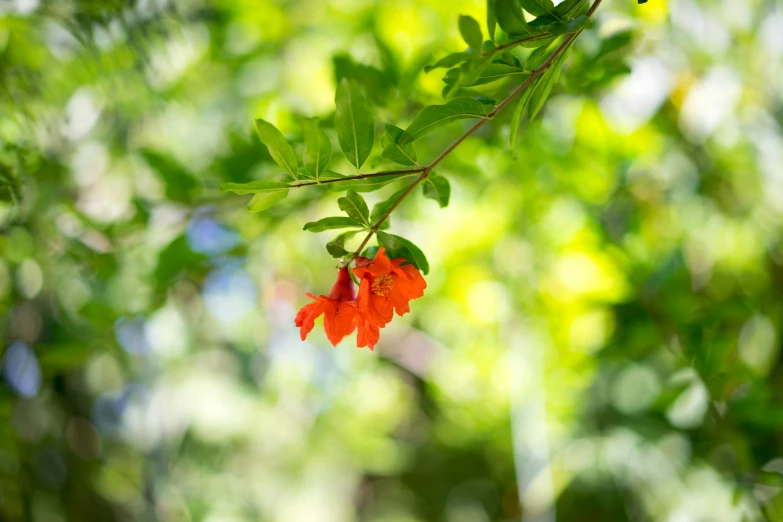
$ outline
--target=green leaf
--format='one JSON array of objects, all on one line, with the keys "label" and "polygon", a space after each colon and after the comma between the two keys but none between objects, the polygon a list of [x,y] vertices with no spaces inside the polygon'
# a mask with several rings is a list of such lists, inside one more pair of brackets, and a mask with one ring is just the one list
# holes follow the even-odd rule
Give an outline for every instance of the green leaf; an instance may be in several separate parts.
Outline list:
[{"label": "green leaf", "polygon": [[487,0],[486,4],[487,16],[487,26],[489,38],[494,41],[495,39],[495,32],[497,23],[497,19],[495,9],[495,0]]},{"label": "green leaf", "polygon": [[548,46],[543,46],[536,49],[529,55],[525,61],[525,67],[529,69],[536,69],[542,65],[548,58],[552,50],[550,45],[546,45]]},{"label": "green leaf", "polygon": [[431,173],[427,178],[422,185],[422,189],[424,197],[437,201],[441,208],[448,206],[451,189],[448,179],[435,173]]},{"label": "green leaf", "polygon": [[515,159],[517,157],[516,146],[518,131],[523,113],[533,93],[536,89],[542,77],[538,77],[527,87],[523,93],[511,118],[510,137],[510,148]]},{"label": "green leaf", "polygon": [[304,156],[304,164],[306,169],[314,175],[315,179],[319,179],[320,174],[326,169],[331,158],[331,143],[325,133],[318,126],[318,117],[304,120],[303,127],[303,134],[305,147]]},{"label": "green leaf", "polygon": [[[345,78],[352,80],[364,88],[371,101],[379,105],[385,105],[389,99],[396,80],[385,72],[371,66],[364,64],[355,62],[349,54],[341,53],[334,56],[332,60],[333,61],[336,84],[339,84]],[[382,46],[378,46],[380,51]]]},{"label": "green leaf", "polygon": [[267,147],[271,156],[276,163],[285,169],[294,179],[298,179],[298,163],[293,149],[276,127],[267,121],[260,119],[255,119],[255,127],[260,139]]},{"label": "green leaf", "polygon": [[327,170],[323,172],[322,173],[320,177],[320,181],[330,180],[335,179],[347,177],[345,175],[329,170]]},{"label": "green leaf", "polygon": [[426,107],[419,113],[401,138],[400,143],[403,144],[415,141],[432,131],[451,122],[461,119],[486,117],[487,113],[485,106],[478,101],[470,98],[459,98],[442,105],[437,105]]},{"label": "green leaf", "polygon": [[[530,75],[532,71],[517,67],[501,63],[492,63],[482,72],[475,81],[469,84],[463,82],[463,85],[475,86],[489,83],[500,80],[511,75]],[[459,70],[451,69],[442,80],[447,84],[453,84],[456,80]]]},{"label": "green leaf", "polygon": [[361,167],[371,152],[374,139],[374,122],[366,102],[357,84],[351,80],[343,79],[337,88],[336,101],[335,126],[341,148],[348,159],[357,169]]},{"label": "green leaf", "polygon": [[531,96],[530,103],[530,120],[532,121],[536,116],[545,103],[553,88],[559,79],[562,67],[570,48],[562,52],[560,56],[556,58],[544,74],[542,75],[541,80],[535,91]]},{"label": "green leaf", "polygon": [[561,18],[568,18],[576,8],[585,2],[585,0],[565,0],[557,5],[555,9],[556,14]]},{"label": "green leaf", "polygon": [[289,188],[289,183],[274,181],[255,181],[247,183],[224,183],[219,186],[219,190],[225,192],[233,192],[240,195],[265,192],[280,191]]},{"label": "green leaf", "polygon": [[460,34],[461,34],[464,41],[473,49],[480,52],[483,40],[483,35],[479,23],[472,17],[465,15],[460,15],[458,22]]},{"label": "green leaf", "polygon": [[[406,186],[397,191],[385,200],[374,205],[371,215],[370,220],[372,223],[376,223],[382,215],[386,213],[389,209],[402,195],[408,188],[407,184]],[[388,219],[385,221],[388,222]]]},{"label": "green leaf", "polygon": [[189,202],[192,196],[192,192],[198,187],[198,184],[193,176],[189,174],[185,168],[177,162],[168,156],[149,150],[143,150],[142,155],[146,163],[160,175],[165,185],[165,193],[167,198],[179,202]]},{"label": "green leaf", "polygon": [[195,252],[191,249],[185,236],[181,235],[168,244],[159,254],[154,276],[155,280],[155,293],[163,292],[184,272],[196,272],[208,265],[209,256],[201,253]]},{"label": "green leaf", "polygon": [[280,190],[271,192],[259,193],[255,194],[248,204],[247,209],[251,212],[258,212],[266,210],[288,196],[289,189]]},{"label": "green leaf", "polygon": [[483,42],[482,47],[482,53],[489,53],[496,50],[498,46],[495,42],[490,40],[487,40]]},{"label": "green leaf", "polygon": [[530,27],[534,27],[540,29],[546,28],[559,22],[557,19],[552,16],[548,15],[544,15],[534,18],[529,24]]},{"label": "green leaf", "polygon": [[514,36],[522,36],[529,37],[538,34],[535,29],[530,27],[526,21],[519,5],[518,0],[496,0],[495,7],[498,23],[503,30],[509,35]]},{"label": "green leaf", "polygon": [[304,166],[299,168],[298,172],[300,177],[300,180],[304,179],[309,180],[315,180],[315,175],[306,167]]},{"label": "green leaf", "polygon": [[596,61],[617,50],[629,45],[632,41],[634,35],[633,31],[622,31],[611,36],[603,40],[599,50],[594,59]]},{"label": "green leaf", "polygon": [[373,35],[375,43],[379,53],[383,72],[392,84],[397,85],[400,80],[400,64],[398,59],[386,41],[376,32]]},{"label": "green leaf", "polygon": [[41,366],[48,371],[72,368],[82,364],[94,354],[94,347],[81,343],[69,343],[47,344],[42,346],[38,343],[37,348],[43,348],[38,358]]},{"label": "green leaf", "polygon": [[487,106],[491,109],[494,108],[498,101],[494,99],[486,96],[475,96],[474,99],[479,102],[483,105]]},{"label": "green leaf", "polygon": [[561,18],[556,9],[552,0],[519,0],[519,2],[527,12],[537,17],[548,15],[553,17],[559,21]]},{"label": "green leaf", "polygon": [[8,202],[9,203],[18,202],[20,198],[19,193],[18,181],[12,170],[1,163],[0,164],[0,201]]},{"label": "green leaf", "polygon": [[432,65],[425,66],[424,71],[428,73],[437,68],[449,68],[461,63],[480,57],[477,53],[465,51],[466,52],[460,52],[452,53],[442,58]]},{"label": "green leaf", "polygon": [[370,259],[374,259],[374,258],[377,254],[379,247],[374,245],[373,246],[369,246],[365,248],[365,249],[360,255],[363,257]]},{"label": "green leaf", "polygon": [[456,92],[461,86],[474,84],[482,73],[493,61],[493,55],[489,54],[481,60],[463,63],[459,68],[456,76],[451,76],[456,80],[452,83],[447,83],[444,93],[444,97],[448,96],[451,92]]},{"label": "green leaf", "polygon": [[326,248],[329,254],[333,257],[338,258],[350,255],[350,252],[346,250],[344,246],[346,240],[354,236],[359,231],[349,231],[341,234],[331,241],[326,244]]},{"label": "green leaf", "polygon": [[518,46],[525,48],[535,49],[550,45],[551,43],[555,41],[555,37],[550,36],[546,33],[541,33],[543,34],[536,35],[535,39],[526,40],[518,42]]},{"label": "green leaf", "polygon": [[549,30],[550,34],[557,36],[579,30],[588,24],[590,20],[586,15],[581,15],[567,22],[554,24]]},{"label": "green leaf", "polygon": [[521,67],[521,63],[519,59],[512,53],[509,50],[503,51],[493,63],[503,64],[515,67]]},{"label": "green leaf", "polygon": [[350,218],[358,222],[363,223],[369,226],[369,209],[363,198],[359,194],[352,190],[348,190],[346,197],[342,197],[338,199],[338,204],[339,208],[348,214]]},{"label": "green leaf", "polygon": [[385,124],[385,132],[381,139],[382,149],[382,157],[389,160],[404,166],[418,166],[417,157],[415,145],[411,142],[400,146],[399,142],[405,131],[393,125]]},{"label": "green leaf", "polygon": [[330,217],[324,218],[315,222],[309,222],[304,225],[303,230],[309,231],[315,233],[334,229],[358,227],[363,228],[362,224],[349,217],[341,217]]},{"label": "green leaf", "polygon": [[426,257],[420,249],[414,244],[408,240],[399,236],[380,231],[377,234],[379,244],[388,250],[387,256],[391,259],[402,257],[412,264],[426,275],[429,271],[429,266]]}]

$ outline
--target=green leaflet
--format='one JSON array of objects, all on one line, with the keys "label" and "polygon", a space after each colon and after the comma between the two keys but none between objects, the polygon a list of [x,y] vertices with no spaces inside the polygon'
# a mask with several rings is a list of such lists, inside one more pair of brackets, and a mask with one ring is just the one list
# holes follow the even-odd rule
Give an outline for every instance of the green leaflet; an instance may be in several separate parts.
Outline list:
[{"label": "green leaflet", "polygon": [[426,275],[429,271],[429,266],[426,257],[420,249],[414,244],[408,240],[399,236],[380,231],[377,234],[379,244],[388,250],[387,256],[391,259],[402,257],[412,264]]},{"label": "green leaflet", "polygon": [[274,181],[254,181],[247,183],[224,183],[219,186],[219,190],[225,192],[233,192],[240,195],[265,192],[278,191],[289,188],[289,183]]},{"label": "green leaflet", "polygon": [[461,86],[474,84],[482,73],[493,61],[493,56],[490,54],[479,60],[475,60],[464,63],[459,67],[457,75],[453,83],[447,83],[443,93],[445,98],[452,93],[457,91]]},{"label": "green leaflet", "polygon": [[15,178],[10,171],[4,171],[0,168],[0,201],[11,203],[15,203],[19,201],[20,197],[17,182]]},{"label": "green leaflet", "polygon": [[365,248],[363,252],[362,251],[361,256],[370,259],[374,259],[380,247],[372,245],[374,246],[369,246]]},{"label": "green leaflet", "polygon": [[435,173],[431,173],[427,178],[422,185],[422,190],[424,197],[437,201],[441,208],[448,206],[451,189],[448,179]]},{"label": "green leaflet", "polygon": [[633,38],[633,31],[623,31],[614,34],[602,41],[599,50],[593,60],[598,61],[618,49],[620,49],[630,44]]},{"label": "green leaflet", "polygon": [[522,95],[512,116],[510,125],[510,147],[513,157],[517,158],[516,145],[518,132],[524,110],[528,103],[533,93],[536,89],[542,77],[538,77],[526,88]]},{"label": "green leaflet", "polygon": [[565,0],[557,5],[555,9],[556,14],[561,18],[567,19],[572,13],[576,8],[585,2],[585,0]]},{"label": "green leaflet", "polygon": [[486,96],[476,96],[472,99],[474,99],[479,102],[490,110],[491,110],[496,106],[497,102],[498,101],[494,99]]},{"label": "green leaflet", "polygon": [[[148,149],[142,151],[142,155],[146,163],[159,174],[165,185],[165,191],[166,197],[172,200],[180,202],[189,202],[193,192],[198,186],[198,184],[193,176],[181,165],[170,157]],[[8,191],[9,197],[13,192],[15,185],[9,176],[7,181],[3,180],[0,175],[0,187],[6,186],[10,187]]]},{"label": "green leaflet", "polygon": [[590,20],[586,15],[580,15],[572,20],[562,23],[556,24],[550,27],[550,33],[554,36],[558,36],[566,33],[573,32],[587,25]]},{"label": "green leaflet", "polygon": [[459,98],[442,105],[435,105],[424,108],[406,130],[400,141],[401,144],[409,143],[417,140],[432,131],[453,121],[469,118],[479,118],[486,117],[487,113],[486,107],[477,100],[470,98]]},{"label": "green leaflet", "polygon": [[345,175],[329,170],[323,171],[320,177],[320,181],[342,178],[346,177]]},{"label": "green leaflet", "polygon": [[521,63],[519,59],[514,56],[514,54],[507,50],[505,50],[498,55],[496,60],[491,63],[502,64],[507,65],[515,67],[520,67]]},{"label": "green leaflet", "polygon": [[248,204],[247,210],[251,212],[258,212],[266,210],[287,197],[290,189],[286,189],[282,190],[278,190],[273,192],[264,192],[255,194]]},{"label": "green leaflet", "polygon": [[326,244],[327,252],[333,257],[338,258],[346,256],[350,254],[344,247],[346,240],[354,236],[359,231],[348,231],[339,235],[334,239]]},{"label": "green leaflet", "polygon": [[369,219],[369,209],[363,198],[356,192],[352,190],[348,190],[346,196],[338,199],[338,205],[340,209],[347,213],[350,218],[360,223],[370,226]]},{"label": "green leaflet", "polygon": [[546,101],[553,88],[556,84],[560,76],[561,69],[570,50],[570,46],[557,58],[553,62],[547,70],[542,76],[538,86],[531,96],[530,101],[530,121],[534,119]]},{"label": "green leaflet", "polygon": [[399,85],[401,75],[400,64],[395,54],[390,47],[387,42],[376,33],[374,36],[374,41],[379,53],[382,66],[382,70],[388,80],[395,86]]},{"label": "green leaflet", "polygon": [[154,273],[154,280],[156,292],[164,292],[180,274],[192,272],[204,266],[209,259],[207,255],[193,251],[190,247],[185,235],[180,235],[172,241],[162,250],[158,256],[157,264]]},{"label": "green leaflet", "polygon": [[[501,63],[492,63],[485,69],[481,73],[475,81],[469,84],[463,82],[463,85],[469,86],[473,86],[485,84],[500,80],[508,76],[515,75],[529,75],[532,71],[517,67]],[[443,80],[446,84],[450,85],[456,82],[459,76],[459,70],[452,69],[444,76]]]},{"label": "green leaflet", "polygon": [[495,0],[487,0],[486,4],[487,18],[487,26],[489,38],[494,41],[495,39],[495,32],[497,23],[497,19],[495,11]]},{"label": "green leaflet", "polygon": [[389,100],[395,81],[384,72],[374,67],[364,64],[355,62],[349,54],[344,53],[340,53],[332,57],[333,65],[336,83],[338,84],[345,78],[355,81],[359,85],[363,87],[370,101],[375,104],[383,106]]},{"label": "green leaflet", "polygon": [[562,19],[557,12],[552,0],[518,0],[524,10],[537,17],[542,16],[549,15],[559,21]]},{"label": "green leaflet", "polygon": [[481,56],[474,52],[465,51],[463,52],[458,52],[449,54],[442,58],[432,65],[425,66],[424,71],[428,73],[437,68],[450,68],[460,63],[472,60]]},{"label": "green leaflet", "polygon": [[418,166],[415,144],[409,143],[400,146],[399,142],[405,131],[393,125],[385,124],[385,132],[381,139],[382,149],[382,157],[389,160],[404,166]]},{"label": "green leaflet", "polygon": [[466,43],[473,49],[477,51],[481,51],[483,36],[479,23],[472,17],[465,15],[460,15],[458,23],[460,33]]},{"label": "green leaflet", "polygon": [[316,233],[328,230],[344,228],[353,228],[351,227],[363,228],[362,224],[349,217],[341,217],[329,217],[313,222],[306,223],[303,228],[304,230]]},{"label": "green leaflet", "polygon": [[546,33],[541,33],[543,34],[538,35],[533,39],[520,42],[518,43],[519,47],[536,49],[550,44],[556,39]]},{"label": "green leaflet", "polygon": [[482,43],[482,52],[484,53],[488,53],[495,50],[498,46],[497,45],[494,41],[490,40],[487,40]]},{"label": "green leaflet", "polygon": [[336,101],[335,126],[341,148],[349,161],[358,169],[366,160],[372,149],[374,138],[374,121],[358,85],[353,80],[343,79],[338,86],[336,94]]},{"label": "green leaflet", "polygon": [[260,119],[255,119],[255,127],[260,139],[267,147],[271,156],[276,163],[285,169],[294,179],[298,179],[298,163],[293,149],[276,127],[267,121]]},{"label": "green leaflet", "polygon": [[304,120],[303,127],[303,135],[305,147],[304,156],[304,164],[306,169],[318,180],[321,173],[325,171],[331,159],[331,143],[326,135],[318,126],[318,117]]},{"label": "green leaflet", "polygon": [[[401,196],[408,188],[408,186],[405,186],[393,194],[385,200],[376,204],[373,208],[371,213],[370,220],[373,224],[377,222],[380,218]],[[388,223],[388,218],[385,222]]]},{"label": "green leaflet", "polygon": [[529,27],[534,31],[540,33],[547,33],[551,34],[551,29],[555,26],[563,24],[553,17],[549,15],[545,15],[543,16],[539,16],[529,23]]},{"label": "green leaflet", "polygon": [[508,34],[512,36],[530,37],[539,34],[535,28],[530,27],[524,18],[523,14],[519,5],[518,0],[495,0],[495,7],[498,23],[503,30]]},{"label": "green leaflet", "polygon": [[548,46],[543,46],[536,49],[529,55],[525,61],[525,67],[529,69],[536,69],[542,65],[548,58],[553,50],[554,50],[554,46],[550,45],[546,45]]}]

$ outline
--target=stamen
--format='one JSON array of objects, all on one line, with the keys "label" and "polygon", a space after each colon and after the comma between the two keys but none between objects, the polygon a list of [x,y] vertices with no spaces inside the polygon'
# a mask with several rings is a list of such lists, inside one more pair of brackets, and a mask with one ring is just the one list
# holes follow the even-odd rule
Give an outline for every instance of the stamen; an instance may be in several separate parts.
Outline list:
[{"label": "stamen", "polygon": [[392,277],[389,275],[383,275],[374,279],[372,283],[371,290],[376,295],[384,296],[391,290],[394,285]]}]

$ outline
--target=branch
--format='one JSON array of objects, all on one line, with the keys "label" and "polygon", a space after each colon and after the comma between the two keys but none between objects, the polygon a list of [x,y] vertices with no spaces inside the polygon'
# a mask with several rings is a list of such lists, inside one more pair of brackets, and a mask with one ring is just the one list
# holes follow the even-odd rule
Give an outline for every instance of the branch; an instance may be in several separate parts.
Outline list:
[{"label": "branch", "polygon": [[[455,150],[459,145],[491,119],[530,86],[532,82],[547,70],[552,64],[570,45],[584,29],[579,29],[568,36],[548,58],[543,64],[533,71],[525,81],[495,107],[486,117],[481,119],[463,134],[426,167],[419,170],[420,174],[416,178],[388,209],[372,226],[369,232],[360,245],[345,264],[349,264],[356,259],[375,233],[391,214],[414,189],[419,184],[427,178],[432,170]],[[603,0],[595,0],[586,15],[589,19],[594,13]],[[515,45],[521,42],[530,40],[535,38],[527,38],[511,43]]]}]

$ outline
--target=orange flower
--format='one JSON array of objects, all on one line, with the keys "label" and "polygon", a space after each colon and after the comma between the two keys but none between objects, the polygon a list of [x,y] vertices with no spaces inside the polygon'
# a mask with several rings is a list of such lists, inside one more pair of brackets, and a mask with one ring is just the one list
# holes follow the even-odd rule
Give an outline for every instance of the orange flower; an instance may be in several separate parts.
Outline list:
[{"label": "orange flower", "polygon": [[335,346],[347,335],[353,332],[356,327],[357,309],[352,280],[346,266],[339,270],[337,280],[328,296],[315,296],[309,293],[305,295],[315,301],[300,309],[295,319],[295,325],[300,328],[300,336],[303,341],[313,328],[315,319],[324,314],[324,329],[330,342]]},{"label": "orange flower", "polygon": [[353,272],[361,280],[357,302],[359,315],[364,320],[359,323],[359,341],[366,341],[371,347],[375,343],[369,344],[373,339],[377,342],[377,329],[386,325],[392,318],[395,311],[400,316],[410,311],[409,301],[421,297],[427,284],[419,272],[412,264],[402,265],[408,261],[404,258],[389,259],[385,254],[385,249],[380,247],[374,259],[359,258]]},{"label": "orange flower", "polygon": [[357,348],[367,347],[372,351],[379,340],[380,332],[379,327],[372,324],[370,322],[365,316],[357,313],[357,324],[358,328],[357,339]]}]

